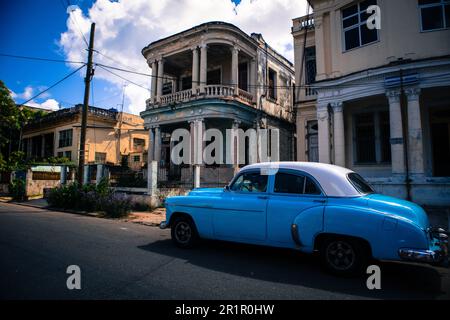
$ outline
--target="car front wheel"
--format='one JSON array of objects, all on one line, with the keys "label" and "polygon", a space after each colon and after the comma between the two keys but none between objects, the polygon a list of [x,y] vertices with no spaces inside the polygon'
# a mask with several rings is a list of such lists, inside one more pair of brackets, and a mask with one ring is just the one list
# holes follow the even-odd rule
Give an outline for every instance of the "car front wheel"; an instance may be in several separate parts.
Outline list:
[{"label": "car front wheel", "polygon": [[178,247],[183,248],[190,248],[194,245],[198,238],[197,230],[194,224],[190,219],[184,217],[176,218],[171,228],[171,237],[174,242]]},{"label": "car front wheel", "polygon": [[337,275],[346,276],[356,275],[362,272],[367,263],[367,257],[368,259],[367,251],[359,241],[345,238],[331,238],[324,241],[321,251],[322,260],[326,268],[331,272]]}]

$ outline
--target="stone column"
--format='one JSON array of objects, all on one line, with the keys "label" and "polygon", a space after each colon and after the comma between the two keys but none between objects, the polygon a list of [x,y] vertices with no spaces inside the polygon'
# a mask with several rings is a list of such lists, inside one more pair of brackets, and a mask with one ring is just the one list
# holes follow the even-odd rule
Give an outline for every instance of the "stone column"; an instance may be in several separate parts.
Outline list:
[{"label": "stone column", "polygon": [[404,144],[403,133],[402,114],[400,101],[401,97],[401,90],[391,90],[386,93],[389,104],[390,130],[390,136],[392,168],[392,176],[403,176],[405,172]]},{"label": "stone column", "polygon": [[158,165],[157,161],[150,161],[150,159],[148,163],[147,182],[147,194],[150,195],[150,205],[155,206],[159,205],[157,194],[158,189],[157,188],[157,183]]},{"label": "stone column", "polygon": [[161,158],[161,133],[159,125],[154,128],[155,131],[154,136],[154,152],[153,159],[159,163],[159,162]]},{"label": "stone column", "polygon": [[335,164],[342,167],[345,167],[345,134],[344,127],[343,106],[343,102],[336,102],[331,104],[333,109],[334,121],[334,144],[335,160]]},{"label": "stone column", "polygon": [[157,83],[157,102],[161,102],[160,101],[162,94],[163,81],[164,71],[164,59],[161,58],[158,62],[158,69],[157,76],[158,74]]},{"label": "stone column", "polygon": [[207,81],[207,46],[208,45],[204,44],[200,47],[200,75],[199,79],[200,83],[199,82],[200,93],[204,94],[204,89],[206,85]]},{"label": "stone column", "polygon": [[420,88],[407,88],[405,92],[408,102],[408,148],[409,170],[412,177],[417,176],[423,176],[425,171],[424,168],[423,141],[420,104]]},{"label": "stone column", "polygon": [[231,73],[231,84],[236,90],[235,94],[237,94],[238,82],[238,76],[239,78],[238,71],[238,61],[239,49],[235,47],[232,47],[231,50],[232,54]]},{"label": "stone column", "polygon": [[96,179],[96,185],[98,185],[102,179],[103,177],[103,173],[104,165],[102,164],[97,164]]},{"label": "stone column", "polygon": [[60,167],[60,183],[61,185],[65,185],[67,182],[67,166],[63,165],[61,166]]},{"label": "stone column", "polygon": [[203,163],[202,153],[203,147],[203,138],[204,124],[203,119],[197,119],[194,123],[195,138],[194,143],[194,156],[195,160],[194,165],[194,188],[200,188],[201,166]]},{"label": "stone column", "polygon": [[89,184],[90,181],[89,176],[90,172],[89,171],[89,165],[85,165],[84,167],[83,174],[83,185]]},{"label": "stone column", "polygon": [[155,139],[154,130],[151,126],[151,128],[149,128],[149,135],[148,152],[148,158],[149,164],[150,166],[150,162],[154,160],[155,156],[154,149]]},{"label": "stone column", "polygon": [[231,150],[233,157],[233,163],[234,171],[236,174],[239,170],[239,155],[240,157],[239,150],[239,126],[241,122],[238,120],[234,120],[233,124],[232,125],[232,142],[231,146],[232,150]]},{"label": "stone column", "polygon": [[315,16],[314,23],[315,33],[316,49],[317,49],[316,53],[317,75],[317,80],[321,80],[326,77],[325,62],[325,48],[328,46],[325,46],[324,39],[323,16]]},{"label": "stone column", "polygon": [[253,57],[250,61],[250,81],[249,91],[253,96],[253,102],[256,102],[256,59],[254,58]]},{"label": "stone column", "polygon": [[195,94],[197,93],[197,89],[199,85],[199,52],[197,47],[196,47],[192,49],[193,60],[192,61],[192,93]]},{"label": "stone column", "polygon": [[317,105],[318,132],[318,136],[319,158],[319,162],[324,163],[330,163],[330,138],[329,123],[328,104]]},{"label": "stone column", "polygon": [[151,87],[151,97],[153,102],[156,102],[157,90],[157,74],[158,76],[157,69],[157,64],[156,60],[153,60],[151,63],[152,72]]}]

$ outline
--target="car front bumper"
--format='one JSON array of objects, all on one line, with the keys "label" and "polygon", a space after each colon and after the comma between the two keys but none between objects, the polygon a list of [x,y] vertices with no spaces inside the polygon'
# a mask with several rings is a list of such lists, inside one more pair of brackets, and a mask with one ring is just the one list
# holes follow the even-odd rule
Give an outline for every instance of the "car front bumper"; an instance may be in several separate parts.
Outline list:
[{"label": "car front bumper", "polygon": [[167,222],[166,221],[162,221],[159,226],[161,230],[162,229],[166,229],[168,226]]},{"label": "car front bumper", "polygon": [[431,228],[427,230],[427,232],[430,238],[430,250],[407,248],[403,248],[399,249],[398,254],[402,260],[427,263],[445,266],[447,267],[449,266],[448,253],[448,232],[442,229],[438,228]]}]

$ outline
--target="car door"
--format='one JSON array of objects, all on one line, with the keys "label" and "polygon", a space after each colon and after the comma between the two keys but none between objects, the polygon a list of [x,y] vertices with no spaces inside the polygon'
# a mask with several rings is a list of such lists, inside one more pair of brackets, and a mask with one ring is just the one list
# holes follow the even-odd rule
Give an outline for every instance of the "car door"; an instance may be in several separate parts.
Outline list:
[{"label": "car door", "polygon": [[266,213],[268,197],[267,191],[269,179],[269,176],[261,174],[259,170],[254,171],[248,171],[240,173],[232,182],[229,188],[225,191],[221,202],[214,205],[214,209],[213,222],[215,238],[220,239],[227,239],[245,242],[258,242],[266,240]]},{"label": "car door", "polygon": [[267,225],[268,241],[281,245],[285,244],[296,245],[292,235],[291,228],[296,218],[300,217],[301,225],[298,226],[298,231],[301,235],[302,239],[305,239],[319,230],[322,230],[323,224],[323,210],[326,203],[326,198],[316,181],[310,176],[305,173],[292,170],[279,170],[275,176],[272,191],[268,202],[267,213]]}]

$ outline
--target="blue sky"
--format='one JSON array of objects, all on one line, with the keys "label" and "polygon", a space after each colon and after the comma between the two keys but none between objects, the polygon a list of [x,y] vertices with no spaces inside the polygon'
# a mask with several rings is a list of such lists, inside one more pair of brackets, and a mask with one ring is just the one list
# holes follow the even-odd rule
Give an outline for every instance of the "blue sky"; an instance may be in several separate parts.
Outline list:
[{"label": "blue sky", "polygon": [[[270,45],[288,56],[292,56],[292,41],[290,33],[291,19],[304,14],[303,0],[232,0],[210,0],[206,1],[194,0],[119,0],[124,7],[118,7],[116,1],[100,0],[45,0],[41,1],[19,0],[15,1],[2,1],[0,13],[0,27],[2,31],[0,53],[56,59],[84,61],[85,46],[80,35],[80,29],[84,30],[87,39],[90,21],[97,22],[96,40],[96,48],[127,65],[146,73],[151,73],[140,53],[141,49],[150,42],[200,23],[212,20],[220,20],[232,22],[248,33],[261,32]],[[15,95],[16,103],[22,103],[28,97],[51,85],[73,71],[75,67],[62,63],[33,61],[0,56],[0,78]],[[122,88],[126,82],[102,71],[97,67],[91,104],[105,108],[118,108],[122,98]],[[69,107],[82,102],[84,89],[84,70],[64,81],[34,102],[40,104],[54,98],[62,107]],[[125,90],[125,111],[139,113],[145,106],[145,100],[149,93],[130,84]],[[69,19],[66,9],[68,3],[79,6],[82,11],[78,13],[77,28]],[[149,88],[150,79],[125,74],[120,74]],[[149,25],[143,24],[136,26],[136,19],[146,17]],[[62,45],[60,41],[62,33],[69,37],[70,41]],[[109,65],[115,64],[97,55],[97,61]],[[174,4],[183,8],[183,16],[176,10]],[[168,25],[164,22],[168,19],[157,15],[166,15],[172,22]],[[132,8],[138,3],[142,6],[138,9]],[[112,20],[108,17],[114,17],[114,24],[108,24]],[[254,12],[259,12],[258,17],[253,17]],[[266,23],[270,18],[271,24]]]}]

